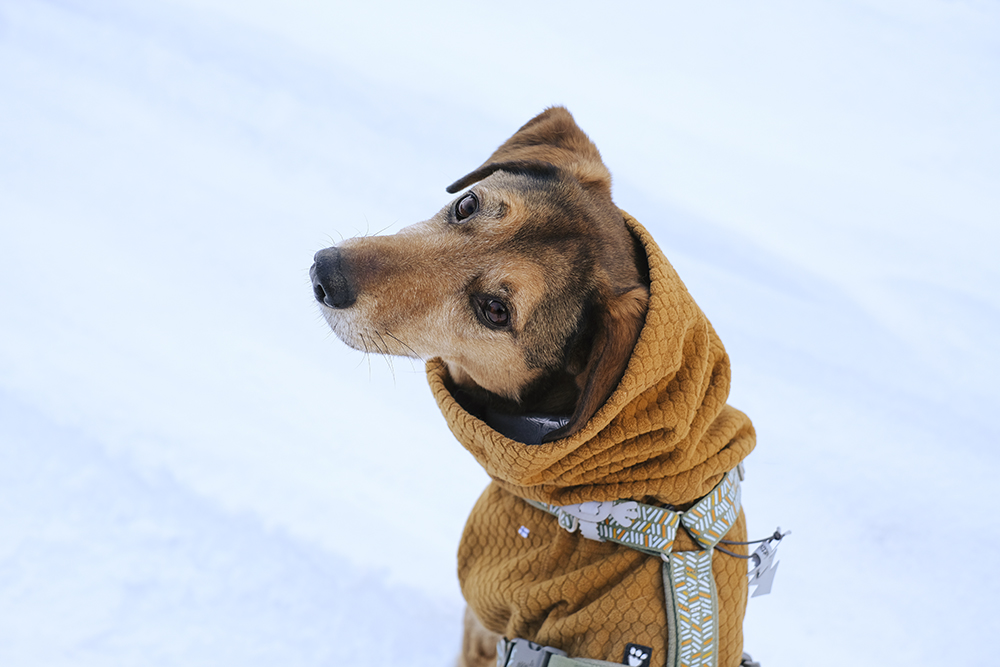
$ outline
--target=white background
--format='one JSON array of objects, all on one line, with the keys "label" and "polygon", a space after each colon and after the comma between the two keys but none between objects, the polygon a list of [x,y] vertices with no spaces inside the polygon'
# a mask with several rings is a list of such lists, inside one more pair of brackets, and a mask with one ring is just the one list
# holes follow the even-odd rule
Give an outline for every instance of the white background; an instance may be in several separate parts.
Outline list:
[{"label": "white background", "polygon": [[597,144],[615,178],[615,201],[651,230],[721,334],[733,359],[732,403],[752,415],[759,435],[743,492],[752,534],[791,527],[772,595],[750,601],[745,647],[766,666],[989,664],[999,628],[997,447],[1000,304],[1000,6],[991,2],[903,1],[650,3],[348,3],[181,0],[152,2],[0,0],[0,665],[449,665],[458,644],[461,608],[453,556],[466,514],[488,480],[450,435],[428,392],[420,362],[364,357],[337,342],[319,318],[307,276],[313,253],[345,236],[393,231],[430,216],[450,199],[442,188],[475,167],[523,123],[550,104],[565,104]]}]

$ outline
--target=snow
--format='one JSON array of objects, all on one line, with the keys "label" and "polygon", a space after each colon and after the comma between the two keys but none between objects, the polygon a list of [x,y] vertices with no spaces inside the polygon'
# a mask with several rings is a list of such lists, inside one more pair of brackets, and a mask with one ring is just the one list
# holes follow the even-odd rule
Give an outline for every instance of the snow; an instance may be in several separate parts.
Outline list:
[{"label": "snow", "polygon": [[409,586],[387,584],[385,573],[375,568],[358,568],[343,557],[261,525],[258,516],[224,511],[162,473],[138,471],[74,429],[58,427],[7,395],[2,404],[2,465],[4,537],[0,543],[0,580],[3,591],[0,657],[5,665],[196,665],[353,664],[371,652],[374,637],[384,659],[401,664],[444,665],[453,657],[451,648],[437,640],[437,629],[460,623],[461,604],[436,602]]},{"label": "snow", "polygon": [[293,0],[282,3],[170,0],[149,3],[0,0],[0,526],[0,665],[353,664],[379,653],[387,664],[448,664],[457,648],[462,607],[453,556],[466,515],[487,480],[479,466],[453,441],[426,388],[421,363],[362,357],[333,338],[315,310],[307,274],[313,252],[343,236],[390,231],[429,216],[449,199],[442,188],[477,165],[521,124],[549,104],[566,104],[596,142],[615,177],[615,200],[651,230],[721,334],[734,362],[732,403],[751,414],[759,433],[743,493],[753,534],[790,527],[772,595],[750,601],[746,646],[765,666],[989,663],[985,636],[1000,629],[995,578],[1000,522],[993,486],[997,471],[1000,278],[1000,127],[1000,10],[981,2],[715,3],[710,6],[515,2],[492,8],[460,3],[370,3],[361,8]]}]

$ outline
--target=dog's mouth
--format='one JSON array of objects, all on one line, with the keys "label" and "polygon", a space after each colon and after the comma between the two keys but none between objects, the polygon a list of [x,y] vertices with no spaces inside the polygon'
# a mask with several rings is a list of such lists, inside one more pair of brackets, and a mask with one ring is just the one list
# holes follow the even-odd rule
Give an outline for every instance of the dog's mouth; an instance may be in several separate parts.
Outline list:
[{"label": "dog's mouth", "polygon": [[319,304],[321,314],[336,336],[349,347],[367,354],[375,353],[383,355],[419,358],[425,358],[404,340],[404,336],[394,333],[389,326],[381,326],[373,323],[367,308],[358,302],[358,296],[341,268],[339,250],[334,247],[318,252],[310,271],[314,297]]},{"label": "dog's mouth", "polygon": [[[422,358],[399,338],[389,331],[380,331],[376,329],[357,329],[349,325],[345,326],[338,320],[327,317],[335,334],[346,344],[359,351],[369,354],[375,353],[380,355],[401,357]],[[347,328],[347,332],[342,331]]]}]

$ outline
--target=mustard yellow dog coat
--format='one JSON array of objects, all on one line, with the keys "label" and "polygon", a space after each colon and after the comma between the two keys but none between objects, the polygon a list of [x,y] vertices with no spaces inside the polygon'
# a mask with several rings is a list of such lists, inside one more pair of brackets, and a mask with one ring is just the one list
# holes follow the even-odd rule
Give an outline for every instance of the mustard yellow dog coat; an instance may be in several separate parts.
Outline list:
[{"label": "mustard yellow dog coat", "polygon": [[[726,404],[730,385],[730,361],[718,336],[646,229],[625,213],[626,224],[645,250],[649,263],[650,297],[645,323],[622,380],[609,399],[582,429],[570,437],[539,445],[526,445],[505,437],[462,408],[449,391],[447,368],[437,359],[426,364],[431,389],[454,435],[493,478],[471,512],[458,552],[458,574],[465,599],[486,628],[510,638],[517,637],[564,650],[571,656],[621,663],[628,643],[650,647],[651,665],[664,665],[684,638],[668,637],[668,599],[661,558],[611,542],[598,542],[565,530],[551,514],[524,501],[563,506],[599,501],[634,500],[644,504],[685,510],[718,487],[755,446],[755,434],[748,416]],[[739,665],[742,652],[742,626],[747,598],[747,566],[741,559],[719,554],[708,561],[718,602],[712,663],[727,667]],[[672,545],[673,552],[705,552],[684,529],[677,530]],[[745,517],[740,509],[725,538],[746,541]],[[745,547],[732,546],[730,550],[746,555]]]}]

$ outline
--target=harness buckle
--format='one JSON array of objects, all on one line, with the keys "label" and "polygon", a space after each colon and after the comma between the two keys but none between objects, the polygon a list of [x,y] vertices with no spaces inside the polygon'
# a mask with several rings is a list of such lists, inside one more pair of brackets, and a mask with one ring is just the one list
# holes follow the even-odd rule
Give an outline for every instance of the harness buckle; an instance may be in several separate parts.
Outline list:
[{"label": "harness buckle", "polygon": [[497,667],[546,667],[552,655],[567,656],[567,653],[554,647],[542,646],[526,640],[518,638],[511,640],[501,638],[497,646]]},{"label": "harness buckle", "polygon": [[580,523],[579,519],[575,516],[563,511],[558,511],[557,516],[558,524],[563,528],[569,532],[572,533],[576,531]]}]

